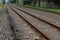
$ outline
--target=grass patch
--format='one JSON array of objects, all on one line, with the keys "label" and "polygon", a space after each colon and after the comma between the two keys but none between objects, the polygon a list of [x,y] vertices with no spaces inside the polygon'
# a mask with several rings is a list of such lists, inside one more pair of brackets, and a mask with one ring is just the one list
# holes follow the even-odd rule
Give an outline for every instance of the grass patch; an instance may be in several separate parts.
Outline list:
[{"label": "grass patch", "polygon": [[22,6],[27,6],[28,7],[40,9],[45,10],[56,12],[59,12],[60,14],[60,8],[50,8],[44,7],[32,6],[28,5],[24,5]]},{"label": "grass patch", "polygon": [[60,8],[53,8],[41,7],[36,6],[26,5],[22,5],[14,3],[16,4],[14,5],[23,6],[30,7],[31,8],[35,8],[45,10],[56,12],[60,13]]},{"label": "grass patch", "polygon": [[0,10],[2,10],[2,5],[0,3]]}]

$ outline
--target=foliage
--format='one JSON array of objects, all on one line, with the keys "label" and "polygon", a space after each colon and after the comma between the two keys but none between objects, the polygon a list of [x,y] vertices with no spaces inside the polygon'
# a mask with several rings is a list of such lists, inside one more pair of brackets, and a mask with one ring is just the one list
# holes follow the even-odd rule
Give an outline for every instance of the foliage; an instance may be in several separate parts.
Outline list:
[{"label": "foliage", "polygon": [[3,4],[5,4],[5,1],[7,0],[3,0]]},{"label": "foliage", "polygon": [[11,3],[15,3],[17,1],[15,0],[10,0]]},{"label": "foliage", "polygon": [[[28,4],[28,2],[27,3],[25,6],[32,7],[32,8],[36,8],[46,10],[57,12],[60,12],[60,8],[58,9],[59,8],[50,8],[50,6],[51,4],[49,3],[53,2],[54,3],[54,7],[56,6],[60,7],[60,1],[60,0],[30,0],[29,2],[32,2]],[[46,1],[48,5],[46,6],[48,7],[41,7],[40,4],[41,1]],[[22,1],[25,2],[23,0],[21,1],[18,0],[16,1],[19,6],[22,2]],[[38,3],[37,4],[37,2],[38,2]],[[25,3],[24,2],[24,4],[25,4]],[[31,6],[31,5],[32,5],[33,6]],[[39,6],[36,6],[37,5]]]},{"label": "foliage", "polygon": [[41,7],[35,6],[23,5],[24,6],[34,8],[45,10],[56,12],[59,12],[60,14],[60,8],[53,8]]}]

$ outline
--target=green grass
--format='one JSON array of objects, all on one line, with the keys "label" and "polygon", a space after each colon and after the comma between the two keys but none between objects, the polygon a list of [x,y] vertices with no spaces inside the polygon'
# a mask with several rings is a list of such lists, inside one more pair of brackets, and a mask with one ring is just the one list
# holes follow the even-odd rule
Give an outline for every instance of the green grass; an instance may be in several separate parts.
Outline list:
[{"label": "green grass", "polygon": [[2,5],[0,3],[0,10],[2,10]]},{"label": "green grass", "polygon": [[35,6],[37,7],[27,5],[23,5],[23,6],[27,6],[28,7],[40,9],[45,10],[56,12],[59,12],[60,14],[60,7],[59,9],[57,8],[53,8],[41,7]]},{"label": "green grass", "polygon": [[24,5],[16,4],[15,2],[15,5],[22,6],[24,6],[34,8],[45,10],[56,12],[60,13],[60,8],[53,8],[41,7],[36,6]]}]

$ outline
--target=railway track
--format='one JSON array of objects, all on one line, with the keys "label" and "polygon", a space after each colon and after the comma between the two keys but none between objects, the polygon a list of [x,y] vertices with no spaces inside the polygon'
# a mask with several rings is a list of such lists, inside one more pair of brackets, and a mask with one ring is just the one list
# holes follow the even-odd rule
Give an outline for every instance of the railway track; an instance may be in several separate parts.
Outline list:
[{"label": "railway track", "polygon": [[[60,15],[50,13],[46,12],[41,11],[43,12],[40,11],[39,13],[39,10],[30,9],[30,8],[21,7],[21,8],[17,6],[14,5],[15,9],[16,7],[17,9],[27,13],[28,14],[33,16],[41,20],[45,21],[45,22],[50,24],[54,26],[59,29],[60,29],[60,20],[59,22],[60,18]],[[11,4],[11,6],[12,6],[12,5]],[[41,13],[40,14],[40,12],[41,12]]]},{"label": "railway track", "polygon": [[20,16],[25,20],[36,29],[42,34],[45,35],[43,36],[49,40],[60,40],[60,32],[58,31],[59,29],[55,27],[55,26],[45,22],[42,20],[41,20],[34,16],[29,14],[27,14],[27,12],[19,10],[16,8],[12,6],[8,6],[19,16]]},{"label": "railway track", "polygon": [[[32,36],[33,39],[30,39],[31,40],[49,40],[49,38],[48,38],[44,35],[38,30],[34,27],[32,26],[34,25],[32,25],[22,17],[20,15],[19,18],[17,14],[14,13],[16,12],[12,11],[8,6],[8,8],[11,14],[13,13],[13,16],[16,15],[15,18],[16,16],[15,21],[15,23],[16,21],[19,26],[19,27],[16,28],[20,31],[22,30],[21,28],[23,27],[22,24],[22,23],[27,24],[29,25],[25,25],[28,27],[28,31],[29,29],[30,27],[30,30],[32,30],[27,32],[33,34],[33,38]],[[19,25],[17,20],[18,18],[20,22],[20,23]],[[27,39],[23,39],[25,40],[29,40],[29,39],[29,38]],[[24,26],[23,30],[24,30],[25,26]],[[27,35],[27,33],[24,34]],[[20,38],[19,36],[19,40],[20,40]],[[21,32],[18,33],[20,34]],[[20,36],[22,35],[18,35]],[[26,31],[25,30],[25,32],[26,32]],[[23,33],[22,34],[23,36]],[[30,34],[30,36],[31,36],[31,35]],[[17,35],[17,37],[18,37],[18,36]]]},{"label": "railway track", "polygon": [[47,39],[40,33],[34,28],[33,27],[32,25],[31,25],[27,22],[20,16],[16,15],[18,14],[13,13],[14,19],[17,25],[17,29],[20,31],[18,31],[19,33],[19,37],[20,35],[19,40],[21,37],[21,40],[49,40]]}]

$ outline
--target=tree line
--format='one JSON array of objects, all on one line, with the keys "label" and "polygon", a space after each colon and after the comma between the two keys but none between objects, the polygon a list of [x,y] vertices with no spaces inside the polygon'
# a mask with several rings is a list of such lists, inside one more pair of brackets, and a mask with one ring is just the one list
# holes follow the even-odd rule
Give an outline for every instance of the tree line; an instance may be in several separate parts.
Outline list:
[{"label": "tree line", "polygon": [[25,0],[23,3],[25,6],[25,4],[32,5],[33,3],[33,6],[37,6],[35,5],[40,6],[41,6],[41,2],[45,1],[44,5],[46,2],[47,4],[45,5],[50,6],[52,6],[50,5],[60,7],[60,0],[27,0],[29,1]]},{"label": "tree line", "polygon": [[[53,6],[57,6],[60,7],[60,0],[20,0],[23,2],[23,5],[27,5],[26,4],[35,6],[38,5],[36,6],[41,6],[41,2],[44,3],[44,6],[46,2],[47,4],[46,5],[51,6],[53,2]],[[11,3],[19,3],[19,0],[10,0]],[[6,0],[3,0],[3,4],[4,2]],[[45,3],[43,2],[45,1]]]}]

